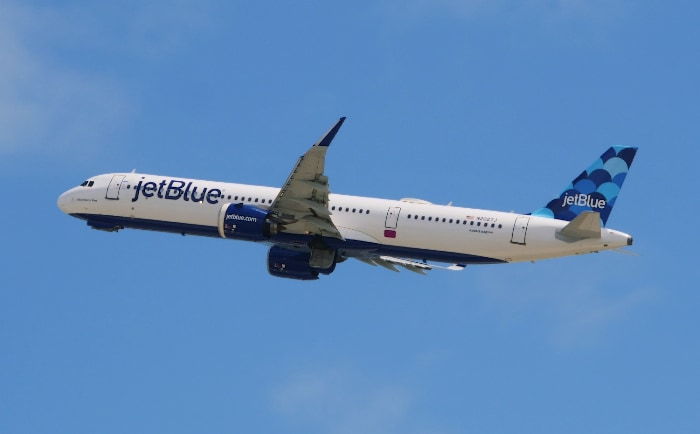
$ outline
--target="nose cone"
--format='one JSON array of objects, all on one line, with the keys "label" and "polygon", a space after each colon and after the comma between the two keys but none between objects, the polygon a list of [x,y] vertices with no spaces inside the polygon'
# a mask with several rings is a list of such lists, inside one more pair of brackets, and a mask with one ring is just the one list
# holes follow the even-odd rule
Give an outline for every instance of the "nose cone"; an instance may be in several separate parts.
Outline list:
[{"label": "nose cone", "polygon": [[58,207],[66,214],[70,214],[70,210],[69,209],[70,205],[72,202],[71,192],[70,190],[66,192],[65,192],[58,197],[57,203]]}]

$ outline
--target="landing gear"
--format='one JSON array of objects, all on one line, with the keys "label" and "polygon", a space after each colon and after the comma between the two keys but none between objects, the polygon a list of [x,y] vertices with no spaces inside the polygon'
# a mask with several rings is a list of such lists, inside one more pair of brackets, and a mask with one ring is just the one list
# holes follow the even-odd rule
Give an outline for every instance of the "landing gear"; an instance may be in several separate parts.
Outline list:
[{"label": "landing gear", "polygon": [[309,266],[322,272],[320,273],[329,274],[335,268],[337,252],[335,249],[328,248],[320,238],[315,239],[310,243],[311,253],[309,261]]}]

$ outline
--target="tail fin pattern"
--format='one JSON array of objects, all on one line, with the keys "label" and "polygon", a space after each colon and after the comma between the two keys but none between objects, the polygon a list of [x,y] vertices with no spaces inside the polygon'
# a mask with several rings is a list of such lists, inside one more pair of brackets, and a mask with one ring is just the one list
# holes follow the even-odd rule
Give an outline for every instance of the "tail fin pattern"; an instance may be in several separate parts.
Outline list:
[{"label": "tail fin pattern", "polygon": [[571,221],[584,211],[594,211],[600,213],[602,224],[605,226],[636,153],[637,147],[630,147],[614,146],[605,151],[588,169],[584,171],[567,186],[560,196],[550,201],[546,206],[535,211],[531,214],[535,216],[554,218],[561,220]]}]

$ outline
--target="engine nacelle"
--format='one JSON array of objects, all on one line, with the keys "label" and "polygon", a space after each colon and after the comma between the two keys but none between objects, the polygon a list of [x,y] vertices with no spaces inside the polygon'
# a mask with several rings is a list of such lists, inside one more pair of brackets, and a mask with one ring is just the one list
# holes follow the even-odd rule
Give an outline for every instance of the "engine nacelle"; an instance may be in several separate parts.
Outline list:
[{"label": "engine nacelle", "polygon": [[276,246],[272,246],[269,251],[268,256],[268,272],[272,275],[276,277],[288,278],[302,280],[313,280],[318,279],[319,270],[312,268],[309,264],[311,253],[309,252],[289,250]]},{"label": "engine nacelle", "polygon": [[242,204],[232,204],[228,203],[223,205],[219,212],[218,227],[219,233],[222,238],[237,239],[252,241],[264,241],[277,233],[277,224],[269,221],[268,216],[268,211],[255,207]]}]

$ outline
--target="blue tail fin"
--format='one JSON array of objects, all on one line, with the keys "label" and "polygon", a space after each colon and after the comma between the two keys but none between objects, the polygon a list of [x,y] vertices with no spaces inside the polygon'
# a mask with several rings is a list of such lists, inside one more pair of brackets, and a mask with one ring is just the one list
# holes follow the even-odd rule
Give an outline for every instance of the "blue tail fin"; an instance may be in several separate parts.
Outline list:
[{"label": "blue tail fin", "polygon": [[570,221],[577,217],[582,211],[594,211],[599,212],[603,226],[605,226],[636,153],[637,147],[628,147],[617,146],[608,148],[591,166],[572,181],[559,196],[550,201],[546,206],[535,211],[532,215]]}]

